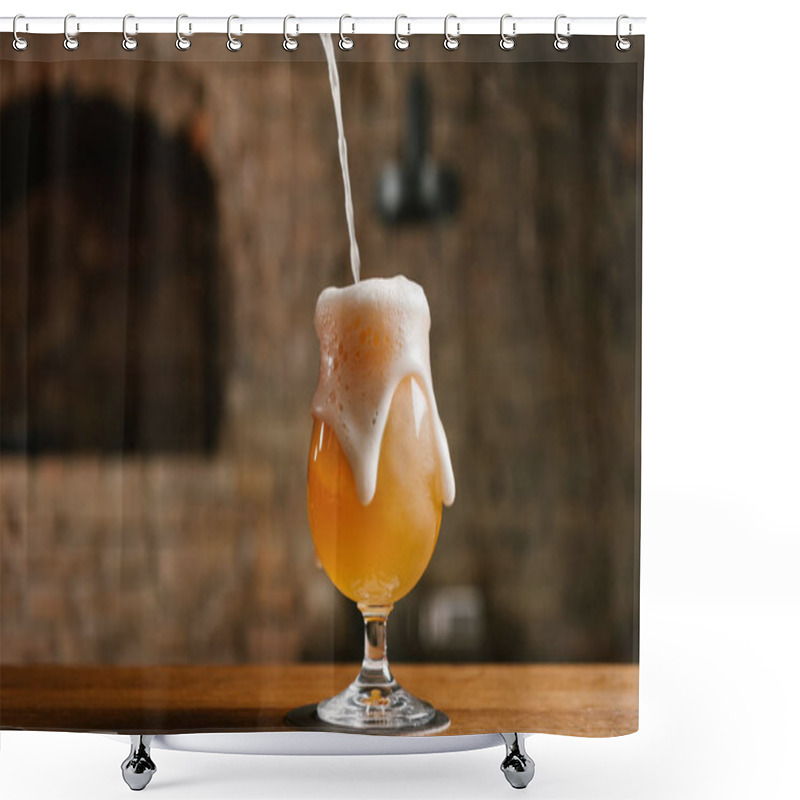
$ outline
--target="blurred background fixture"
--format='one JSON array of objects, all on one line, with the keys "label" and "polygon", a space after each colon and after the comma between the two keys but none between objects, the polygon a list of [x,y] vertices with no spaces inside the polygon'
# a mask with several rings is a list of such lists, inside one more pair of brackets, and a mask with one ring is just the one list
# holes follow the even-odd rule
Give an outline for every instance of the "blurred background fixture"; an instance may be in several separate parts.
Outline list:
[{"label": "blurred background fixture", "polygon": [[458,181],[453,171],[438,165],[428,149],[429,133],[429,103],[427,86],[421,73],[416,73],[409,80],[404,150],[402,162],[388,164],[381,173],[377,186],[377,206],[380,214],[389,223],[433,221],[453,214],[457,208],[458,196]]},{"label": "blurred background fixture", "polygon": [[28,454],[214,452],[220,420],[221,361],[219,327],[221,308],[216,198],[210,171],[183,131],[167,135],[151,115],[68,85],[21,95],[1,107],[0,218],[5,233],[2,251],[3,379],[0,383],[0,449]]},{"label": "blurred background fixture", "polygon": [[[173,37],[149,38],[150,54],[122,52],[117,36],[94,35],[81,44],[80,57],[66,56],[56,36],[36,45],[42,61],[3,60],[0,75],[0,346],[0,658],[4,662],[248,662],[360,658],[359,614],[316,566],[305,508],[305,477],[318,359],[312,312],[320,289],[349,282],[348,247],[331,99],[323,57],[290,60],[270,37],[254,37],[239,56],[201,39],[177,60]],[[437,398],[452,452],[458,490],[456,504],[444,513],[439,545],[419,586],[397,606],[389,626],[395,660],[637,660],[638,595],[638,343],[637,222],[640,152],[636,65],[528,62],[528,42],[503,55],[492,37],[474,37],[467,53],[443,54],[439,37],[415,38],[413,53],[396,54],[389,40],[366,36],[339,66],[364,277],[403,273],[424,285],[432,310],[431,357]]]}]

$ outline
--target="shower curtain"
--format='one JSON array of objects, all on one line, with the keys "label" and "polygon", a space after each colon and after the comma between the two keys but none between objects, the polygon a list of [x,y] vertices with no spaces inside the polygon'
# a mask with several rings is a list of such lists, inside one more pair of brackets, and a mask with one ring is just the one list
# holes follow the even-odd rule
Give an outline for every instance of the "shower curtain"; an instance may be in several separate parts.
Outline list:
[{"label": "shower curtain", "polygon": [[[286,712],[337,693],[353,678],[363,651],[361,616],[320,565],[309,526],[306,477],[320,355],[313,314],[321,290],[352,284],[336,125],[324,53],[317,36],[304,36],[294,53],[282,49],[280,36],[250,36],[239,51],[226,50],[224,36],[196,36],[187,51],[176,50],[174,35],[149,35],[128,52],[115,34],[85,34],[73,52],[56,37],[41,37],[18,53],[5,33],[0,42],[0,312],[2,353],[0,391],[0,726],[72,730],[169,731],[286,730]],[[389,660],[400,682],[435,705],[451,722],[445,734],[517,730],[601,736],[630,733],[638,727],[638,618],[641,289],[642,38],[621,52],[612,37],[576,36],[562,52],[548,36],[518,37],[514,49],[499,49],[496,36],[472,36],[451,52],[435,36],[418,36],[401,52],[389,36],[356,36],[352,50],[336,49],[363,279],[403,275],[423,287],[430,310],[430,368],[458,489],[454,504],[444,509],[436,548],[417,585],[395,604],[388,623]],[[56,683],[78,696],[106,679],[120,688],[115,705],[40,707],[34,697]]]}]

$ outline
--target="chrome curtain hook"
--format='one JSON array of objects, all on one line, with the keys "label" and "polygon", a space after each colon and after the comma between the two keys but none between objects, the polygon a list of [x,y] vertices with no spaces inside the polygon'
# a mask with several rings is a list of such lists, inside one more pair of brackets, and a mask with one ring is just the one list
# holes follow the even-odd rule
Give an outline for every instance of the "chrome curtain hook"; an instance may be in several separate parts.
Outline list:
[{"label": "chrome curtain hook", "polygon": [[[191,40],[181,32],[181,20],[188,18],[188,14],[179,14],[176,19],[176,48],[182,51],[188,50],[191,46]],[[191,35],[192,26],[190,21],[189,26],[189,34]]]},{"label": "chrome curtain hook", "polygon": [[566,37],[559,33],[559,21],[562,19],[567,19],[567,15],[563,14],[560,14],[555,17],[554,26],[554,48],[560,51],[564,51],[568,49],[570,45],[569,37],[571,34],[571,26],[570,22],[567,22],[566,29],[567,32]]},{"label": "chrome curtain hook", "polygon": [[[12,26],[13,40],[12,45],[15,50],[20,52],[26,50],[29,45],[28,40],[19,36],[17,28],[19,19],[25,19],[25,15],[19,14],[14,16]],[[27,22],[26,24],[26,31],[27,29]]]},{"label": "chrome curtain hook", "polygon": [[291,52],[295,51],[298,47],[299,43],[296,37],[299,32],[299,25],[296,24],[296,35],[292,37],[288,32],[288,24],[290,20],[296,20],[296,17],[292,15],[288,15],[284,18],[283,31],[284,38],[283,47],[286,51]]},{"label": "chrome curtain hook", "polygon": [[[67,14],[64,19],[64,40],[63,44],[64,48],[70,51],[77,50],[79,43],[77,36],[70,35],[68,28],[70,19],[76,19],[76,14]],[[76,33],[80,31],[79,23],[76,23]]]},{"label": "chrome curtain hook", "polygon": [[[236,36],[232,33],[232,21],[240,19],[237,15],[232,15],[228,17],[227,26],[227,39],[226,47],[231,52],[237,52],[242,49],[243,43],[240,37]],[[240,35],[242,32],[242,26],[240,23]]]},{"label": "chrome curtain hook", "polygon": [[[138,42],[135,36],[130,36],[127,31],[127,24],[129,19],[135,19],[134,14],[127,14],[123,17],[122,28],[122,36],[123,36],[121,44],[126,51],[132,51],[136,49],[138,45]],[[136,23],[134,28],[138,33],[138,23]]]},{"label": "chrome curtain hook", "polygon": [[[503,14],[500,19],[500,39],[499,44],[500,48],[507,51],[513,49],[516,43],[515,39],[516,33],[516,24],[513,20],[513,15],[509,14]],[[508,19],[512,19],[512,32],[510,35],[505,32],[505,21]]]},{"label": "chrome curtain hook", "polygon": [[[617,40],[615,46],[619,51],[624,52],[630,49],[632,45],[631,39],[621,36],[621,24],[622,20],[627,20],[630,18],[626,15],[621,15],[617,18],[616,27],[616,32]],[[628,26],[628,35],[630,36],[632,32],[632,25],[629,21]]]},{"label": "chrome curtain hook", "polygon": [[[340,17],[339,24],[339,40],[338,44],[340,49],[344,51],[350,51],[354,46],[354,40],[350,37],[344,35],[343,30],[344,21],[347,19],[353,20],[352,16],[348,14],[344,14]],[[355,23],[351,21],[351,34],[355,32]]]},{"label": "chrome curtain hook", "polygon": [[409,38],[411,34],[411,27],[409,22],[407,22],[407,33],[405,37],[399,34],[399,24],[401,19],[409,20],[407,16],[402,13],[395,18],[395,38],[394,47],[399,51],[407,50],[410,46],[410,42]]},{"label": "chrome curtain hook", "polygon": [[[449,51],[453,51],[457,49],[460,43],[459,39],[460,33],[460,23],[455,14],[447,14],[444,20],[444,38],[443,47]],[[455,35],[449,33],[448,28],[448,24],[451,19],[456,19],[456,31]]]}]

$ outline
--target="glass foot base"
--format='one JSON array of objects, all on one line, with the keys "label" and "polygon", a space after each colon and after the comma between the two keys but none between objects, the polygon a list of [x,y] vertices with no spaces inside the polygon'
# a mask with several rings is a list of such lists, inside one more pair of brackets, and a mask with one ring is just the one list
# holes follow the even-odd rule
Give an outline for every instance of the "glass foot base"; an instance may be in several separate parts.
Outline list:
[{"label": "glass foot base", "polygon": [[360,734],[373,736],[404,737],[424,737],[442,733],[448,729],[450,725],[449,717],[437,709],[434,718],[428,723],[421,726],[396,728],[388,727],[377,727],[357,728],[327,723],[319,718],[317,712],[317,704],[310,704],[292,710],[286,714],[285,721],[290,727],[303,730],[331,733]]},{"label": "glass foot base", "polygon": [[369,731],[376,729],[408,730],[426,726],[435,719],[436,711],[432,705],[414,696],[398,685],[395,680],[388,684],[375,685],[356,680],[341,693],[317,704],[317,714],[319,719],[331,725]]}]

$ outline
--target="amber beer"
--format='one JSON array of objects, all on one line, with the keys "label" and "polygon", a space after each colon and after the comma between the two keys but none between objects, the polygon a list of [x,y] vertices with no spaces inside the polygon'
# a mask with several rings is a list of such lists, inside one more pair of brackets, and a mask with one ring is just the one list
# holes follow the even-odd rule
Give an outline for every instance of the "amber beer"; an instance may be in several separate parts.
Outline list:
[{"label": "amber beer", "polygon": [[400,383],[393,396],[381,446],[375,494],[369,505],[361,505],[352,469],[332,428],[316,418],[314,422],[308,469],[308,506],[311,529],[317,555],[332,582],[346,596],[361,606],[390,606],[408,593],[420,579],[433,553],[437,540],[442,511],[442,500],[431,414],[422,391],[413,377],[407,377]]},{"label": "amber beer", "polygon": [[[399,276],[391,279],[369,279],[343,289],[325,289],[318,299],[315,320],[320,343],[320,376],[312,403],[313,427],[308,469],[308,506],[310,526],[318,558],[337,589],[357,603],[365,622],[365,654],[360,673],[344,691],[317,704],[316,715],[325,723],[360,729],[406,730],[434,725],[435,708],[401,688],[390,672],[386,651],[386,621],[394,603],[408,593],[421,578],[436,546],[443,506],[453,503],[455,488],[448,448],[433,392],[428,349],[430,314],[422,287]],[[448,721],[440,714],[435,724],[441,729]]]}]

